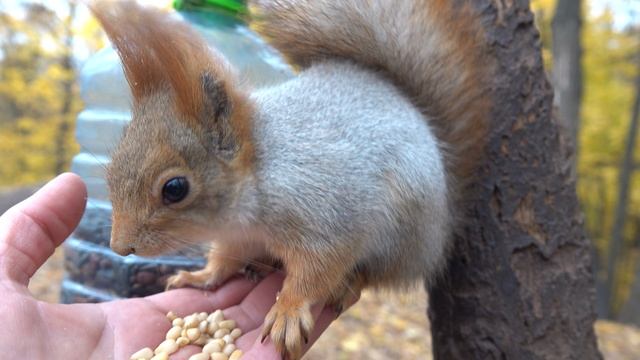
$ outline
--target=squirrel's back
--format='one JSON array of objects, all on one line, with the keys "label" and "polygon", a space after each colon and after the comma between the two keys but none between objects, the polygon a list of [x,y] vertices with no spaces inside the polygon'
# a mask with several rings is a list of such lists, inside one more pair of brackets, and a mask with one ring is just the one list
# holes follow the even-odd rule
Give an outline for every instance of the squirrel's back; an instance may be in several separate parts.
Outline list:
[{"label": "squirrel's back", "polygon": [[[465,184],[470,178],[481,154],[490,104],[485,87],[492,70],[485,52],[483,33],[478,17],[468,6],[456,6],[452,0],[425,0],[382,2],[359,0],[330,1],[326,0],[251,0],[250,4],[253,17],[253,28],[263,35],[293,63],[304,68],[325,59],[340,59],[349,60],[383,74],[397,86],[429,120],[445,154],[448,179],[452,188]],[[450,192],[456,195],[457,189]]]},{"label": "squirrel's back", "polygon": [[[256,104],[255,135],[256,160],[259,165],[256,172],[263,211],[260,218],[277,240],[295,246],[300,234],[314,234],[336,249],[348,246],[360,271],[365,273],[370,285],[410,285],[418,278],[432,279],[442,263],[446,249],[451,220],[447,200],[448,192],[442,156],[436,139],[424,117],[398,89],[378,74],[348,61],[328,60],[315,64],[295,78],[279,86],[258,91],[252,97]],[[289,224],[285,231],[280,232],[283,223]]]}]

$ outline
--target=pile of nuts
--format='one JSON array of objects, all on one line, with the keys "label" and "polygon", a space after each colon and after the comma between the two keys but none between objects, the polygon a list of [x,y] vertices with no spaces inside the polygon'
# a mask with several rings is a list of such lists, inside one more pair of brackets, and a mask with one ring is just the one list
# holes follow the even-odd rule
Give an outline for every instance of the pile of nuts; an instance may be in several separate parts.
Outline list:
[{"label": "pile of nuts", "polygon": [[205,312],[195,313],[182,318],[170,311],[166,316],[172,323],[171,329],[167,332],[165,340],[153,350],[147,347],[131,355],[130,360],[167,360],[170,354],[185,346],[190,344],[202,346],[202,352],[191,356],[188,360],[236,360],[241,358],[243,352],[235,347],[234,341],[243,334],[240,328],[236,328],[235,320],[225,320],[221,309],[209,314]]}]

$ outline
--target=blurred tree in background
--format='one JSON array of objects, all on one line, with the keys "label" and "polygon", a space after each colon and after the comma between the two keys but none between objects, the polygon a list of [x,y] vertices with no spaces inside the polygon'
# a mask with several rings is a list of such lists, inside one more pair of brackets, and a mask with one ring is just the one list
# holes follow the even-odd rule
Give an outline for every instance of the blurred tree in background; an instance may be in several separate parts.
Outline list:
[{"label": "blurred tree in background", "polygon": [[75,22],[76,5],[68,2],[57,2],[55,9],[36,2],[8,2],[0,4],[0,160],[0,186],[40,182],[68,169],[70,159],[78,149],[73,139],[74,120],[81,107],[74,56],[76,38],[81,38],[84,47],[95,48],[102,45],[102,38],[96,25],[86,24],[92,20],[87,17],[83,23]]},{"label": "blurred tree in background", "polygon": [[[629,311],[621,311],[623,307],[630,308],[631,303],[640,304],[640,297],[630,295],[633,283],[640,290],[640,216],[640,178],[635,175],[638,165],[633,156],[638,150],[638,143],[632,144],[637,134],[630,133],[634,112],[634,100],[637,96],[638,70],[640,66],[640,28],[637,23],[615,24],[614,13],[609,10],[594,15],[590,8],[592,1],[585,1],[582,10],[582,50],[583,94],[579,121],[577,171],[578,191],[585,217],[587,230],[594,244],[598,297],[598,312],[602,316],[640,325],[640,312],[633,314]],[[549,72],[554,70],[552,21],[557,0],[532,0],[532,6],[536,14],[536,21],[540,29],[546,64]],[[627,161],[625,166],[625,148],[634,145],[627,153]]]}]

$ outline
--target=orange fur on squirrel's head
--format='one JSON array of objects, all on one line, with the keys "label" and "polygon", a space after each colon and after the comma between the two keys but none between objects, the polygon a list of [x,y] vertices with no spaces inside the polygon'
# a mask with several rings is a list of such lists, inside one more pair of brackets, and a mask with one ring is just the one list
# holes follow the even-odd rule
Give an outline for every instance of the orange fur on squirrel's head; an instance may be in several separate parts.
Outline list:
[{"label": "orange fur on squirrel's head", "polygon": [[133,95],[132,121],[126,130],[122,140],[113,153],[107,173],[107,180],[113,205],[112,249],[121,254],[155,255],[175,247],[180,242],[199,242],[195,229],[211,226],[220,218],[226,216],[221,211],[235,201],[242,178],[252,172],[254,151],[251,136],[252,106],[246,94],[240,91],[226,61],[209,49],[204,40],[186,24],[158,9],[142,7],[131,1],[105,1],[90,3],[90,8],[102,25],[120,56],[125,74]]}]

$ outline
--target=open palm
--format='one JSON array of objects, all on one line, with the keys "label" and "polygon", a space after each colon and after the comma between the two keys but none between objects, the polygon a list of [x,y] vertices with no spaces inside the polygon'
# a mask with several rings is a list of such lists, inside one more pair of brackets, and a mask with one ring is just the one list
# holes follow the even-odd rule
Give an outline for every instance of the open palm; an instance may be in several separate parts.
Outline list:
[{"label": "open palm", "polygon": [[[258,338],[264,317],[274,302],[283,278],[281,274],[273,274],[258,283],[239,278],[231,280],[214,292],[191,289],[180,289],[144,298],[123,300],[99,304],[78,304],[68,305],[44,303],[33,298],[27,287],[30,278],[76,226],[83,212],[86,199],[86,189],[81,180],[74,174],[63,174],[52,181],[31,197],[6,212],[0,220],[0,352],[5,359],[128,359],[131,354],[144,347],[153,348],[163,340],[170,324],[165,315],[170,310],[181,316],[203,311],[208,312],[223,308],[226,317],[234,319],[244,333],[235,344],[245,352],[243,359],[281,359],[269,340],[262,344]],[[329,308],[315,307],[314,311],[317,321],[309,347],[336,316]],[[173,355],[170,359],[185,359],[199,351],[199,347],[188,345]]]}]

